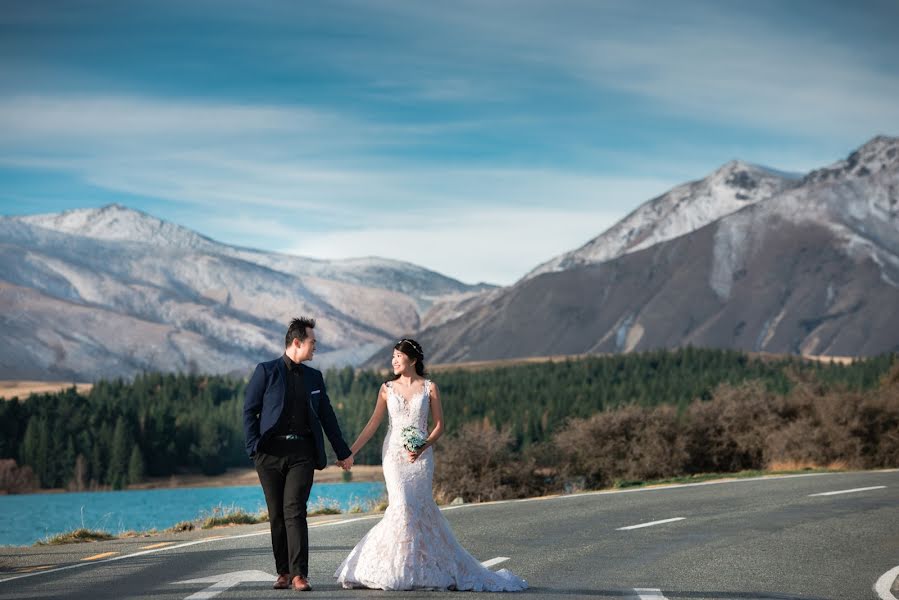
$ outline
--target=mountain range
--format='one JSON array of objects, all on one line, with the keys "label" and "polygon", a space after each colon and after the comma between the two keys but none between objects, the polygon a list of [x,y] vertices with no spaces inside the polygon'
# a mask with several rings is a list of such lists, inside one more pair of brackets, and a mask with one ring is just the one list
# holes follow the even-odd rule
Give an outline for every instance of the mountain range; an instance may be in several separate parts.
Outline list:
[{"label": "mountain range", "polygon": [[839,162],[803,175],[783,173],[737,161],[730,162],[702,180],[686,183],[644,204],[608,230],[577,249],[543,263],[512,286],[483,293],[468,302],[451,317],[427,327],[418,334],[432,361],[446,363],[523,357],[635,351],[688,345],[795,354],[863,356],[899,349],[899,139],[879,135]]},{"label": "mountain range", "polygon": [[375,258],[325,261],[230,246],[124,206],[114,204],[98,209],[74,210],[56,214],[0,218],[0,377],[14,379],[94,380],[98,378],[127,377],[148,370],[244,373],[256,362],[280,354],[287,323],[296,315],[313,315],[319,320],[320,350],[315,361],[318,366],[356,364],[389,340],[419,327],[420,315],[434,302],[479,292],[492,286],[471,286],[409,263]]},{"label": "mountain range", "polygon": [[254,363],[280,353],[283,333],[291,317],[306,313],[319,319],[317,366],[354,365],[383,366],[394,338],[415,332],[432,362],[452,362],[581,353],[620,352],[691,345],[798,354],[869,355],[899,348],[899,139],[880,135],[833,165],[804,174],[788,173],[733,160],[701,180],[685,183],[646,203],[585,245],[542,263],[512,286],[468,285],[413,264],[377,258],[328,261],[231,246],[119,204],[52,214],[0,218],[0,378],[89,381],[151,370],[246,374]]}]

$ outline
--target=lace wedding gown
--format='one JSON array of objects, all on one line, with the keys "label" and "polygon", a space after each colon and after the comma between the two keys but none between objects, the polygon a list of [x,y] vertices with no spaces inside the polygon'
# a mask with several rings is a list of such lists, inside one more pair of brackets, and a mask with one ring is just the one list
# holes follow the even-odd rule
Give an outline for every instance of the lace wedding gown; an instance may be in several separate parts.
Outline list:
[{"label": "lace wedding gown", "polygon": [[505,568],[495,572],[484,567],[458,543],[447,521],[433,500],[432,485],[434,466],[433,450],[429,448],[413,463],[409,461],[399,436],[403,428],[412,424],[427,433],[430,381],[425,380],[422,393],[406,400],[387,382],[389,426],[382,450],[382,462],[389,503],[383,519],[370,530],[350,553],[334,575],[344,588],[361,587],[389,590],[446,589],[482,591],[515,591],[525,589],[528,583]]}]

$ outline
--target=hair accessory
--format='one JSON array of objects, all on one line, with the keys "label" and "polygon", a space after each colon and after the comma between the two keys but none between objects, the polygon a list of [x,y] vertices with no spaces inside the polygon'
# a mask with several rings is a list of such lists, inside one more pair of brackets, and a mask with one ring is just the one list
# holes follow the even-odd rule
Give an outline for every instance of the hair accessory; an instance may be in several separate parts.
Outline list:
[{"label": "hair accessory", "polygon": [[408,339],[404,338],[398,341],[398,345],[401,344],[406,343],[412,347],[414,351],[418,354],[422,360],[424,356],[423,350],[419,344],[413,340]]}]

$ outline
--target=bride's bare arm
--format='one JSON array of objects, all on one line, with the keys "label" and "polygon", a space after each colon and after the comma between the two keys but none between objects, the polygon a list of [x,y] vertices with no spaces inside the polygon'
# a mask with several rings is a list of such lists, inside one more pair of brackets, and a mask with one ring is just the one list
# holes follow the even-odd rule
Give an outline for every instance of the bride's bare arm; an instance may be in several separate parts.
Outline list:
[{"label": "bride's bare arm", "polygon": [[375,408],[368,422],[351,447],[351,452],[353,456],[367,443],[377,430],[380,425],[387,410],[387,390],[386,385],[382,384],[377,399]]},{"label": "bride's bare arm", "polygon": [[429,395],[430,399],[430,410],[433,420],[434,426],[427,438],[425,446],[420,450],[419,454],[432,445],[444,434],[444,421],[441,401],[438,388],[436,383],[431,382]]},{"label": "bride's bare arm", "polygon": [[434,425],[423,446],[414,451],[407,450],[408,459],[413,463],[420,456],[440,438],[444,431],[444,426],[442,406],[440,400],[439,391],[435,383],[431,381],[429,394],[430,402],[430,413],[433,419]]}]

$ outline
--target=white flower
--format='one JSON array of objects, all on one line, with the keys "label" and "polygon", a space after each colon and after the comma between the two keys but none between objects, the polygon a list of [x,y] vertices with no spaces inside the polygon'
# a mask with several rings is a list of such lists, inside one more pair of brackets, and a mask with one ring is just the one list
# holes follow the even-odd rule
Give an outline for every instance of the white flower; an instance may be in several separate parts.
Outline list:
[{"label": "white flower", "polygon": [[426,444],[426,436],[416,427],[411,425],[405,427],[401,432],[401,440],[402,438],[404,448],[409,451],[414,452]]}]

